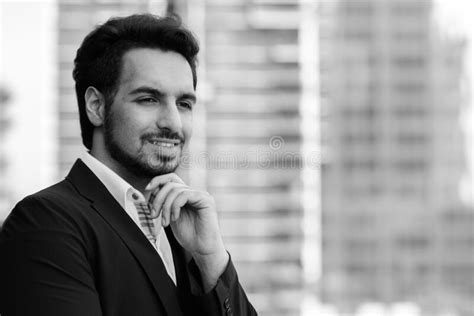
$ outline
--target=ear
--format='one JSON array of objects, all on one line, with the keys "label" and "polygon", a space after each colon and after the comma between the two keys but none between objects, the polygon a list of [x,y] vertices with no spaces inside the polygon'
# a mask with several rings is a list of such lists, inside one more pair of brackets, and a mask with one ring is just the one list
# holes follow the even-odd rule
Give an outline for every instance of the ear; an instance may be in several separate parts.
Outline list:
[{"label": "ear", "polygon": [[105,105],[105,99],[102,93],[94,87],[91,86],[86,89],[85,94],[85,106],[86,112],[90,122],[96,127],[102,126],[104,121]]}]

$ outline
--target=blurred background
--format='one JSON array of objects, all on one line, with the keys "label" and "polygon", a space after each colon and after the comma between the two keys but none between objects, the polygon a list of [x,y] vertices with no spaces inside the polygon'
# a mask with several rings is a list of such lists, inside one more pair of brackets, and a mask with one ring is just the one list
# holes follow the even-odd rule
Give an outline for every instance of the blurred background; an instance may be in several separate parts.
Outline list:
[{"label": "blurred background", "polygon": [[63,178],[82,148],[71,64],[83,37],[96,25],[112,17],[139,12],[178,13],[199,38],[201,45],[198,91],[199,103],[194,113],[195,129],[188,162],[181,171],[191,184],[208,190],[217,200],[222,230],[242,283],[260,316],[331,316],[342,315],[384,316],[474,316],[474,243],[472,57],[473,6],[469,0],[70,0],[0,0],[0,223],[18,200]]}]

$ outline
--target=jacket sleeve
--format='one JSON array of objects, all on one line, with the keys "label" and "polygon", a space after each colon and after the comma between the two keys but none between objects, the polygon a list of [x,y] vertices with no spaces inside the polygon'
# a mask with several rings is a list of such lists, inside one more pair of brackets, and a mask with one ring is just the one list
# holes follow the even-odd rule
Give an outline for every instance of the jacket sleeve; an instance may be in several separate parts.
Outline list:
[{"label": "jacket sleeve", "polygon": [[98,296],[95,288],[91,270],[80,236],[71,226],[67,219],[53,216],[53,208],[48,207],[48,202],[33,198],[27,198],[18,204],[7,219],[0,233],[0,312],[1,316],[20,315],[63,315],[80,316],[85,315],[98,316],[102,314]]},{"label": "jacket sleeve", "polygon": [[219,279],[215,287],[209,293],[203,293],[202,283],[199,269],[193,259],[188,266],[190,278],[190,290],[193,303],[193,310],[184,312],[187,315],[195,315],[250,316],[257,315],[257,313],[249,301],[244,291],[239,282],[237,274],[231,259],[230,260],[225,270]]}]

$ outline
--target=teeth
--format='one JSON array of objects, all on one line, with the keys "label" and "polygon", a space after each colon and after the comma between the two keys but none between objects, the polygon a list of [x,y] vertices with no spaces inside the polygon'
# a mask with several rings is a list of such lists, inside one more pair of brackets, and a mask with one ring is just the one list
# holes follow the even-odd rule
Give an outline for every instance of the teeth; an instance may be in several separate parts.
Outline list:
[{"label": "teeth", "polygon": [[174,144],[170,143],[155,141],[150,142],[154,145],[156,145],[169,148],[174,147]]}]

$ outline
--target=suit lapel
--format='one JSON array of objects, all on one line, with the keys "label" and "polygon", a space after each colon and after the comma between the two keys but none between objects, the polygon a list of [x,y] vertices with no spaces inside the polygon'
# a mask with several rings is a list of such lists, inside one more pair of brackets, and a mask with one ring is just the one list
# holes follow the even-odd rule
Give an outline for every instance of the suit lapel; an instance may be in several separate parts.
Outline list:
[{"label": "suit lapel", "polygon": [[159,255],[138,227],[95,175],[81,160],[77,160],[66,178],[72,182],[79,192],[82,195],[90,201],[92,208],[96,210],[112,228],[122,240],[147,274],[168,315],[180,315],[181,313],[177,298],[177,290],[174,284],[167,274],[165,267]]},{"label": "suit lapel", "polygon": [[165,230],[172,252],[173,259],[176,275],[176,279],[178,287],[189,288],[189,277],[187,271],[187,266],[191,259],[192,258],[190,254],[184,250],[176,239],[174,235],[170,226],[167,226]]}]

